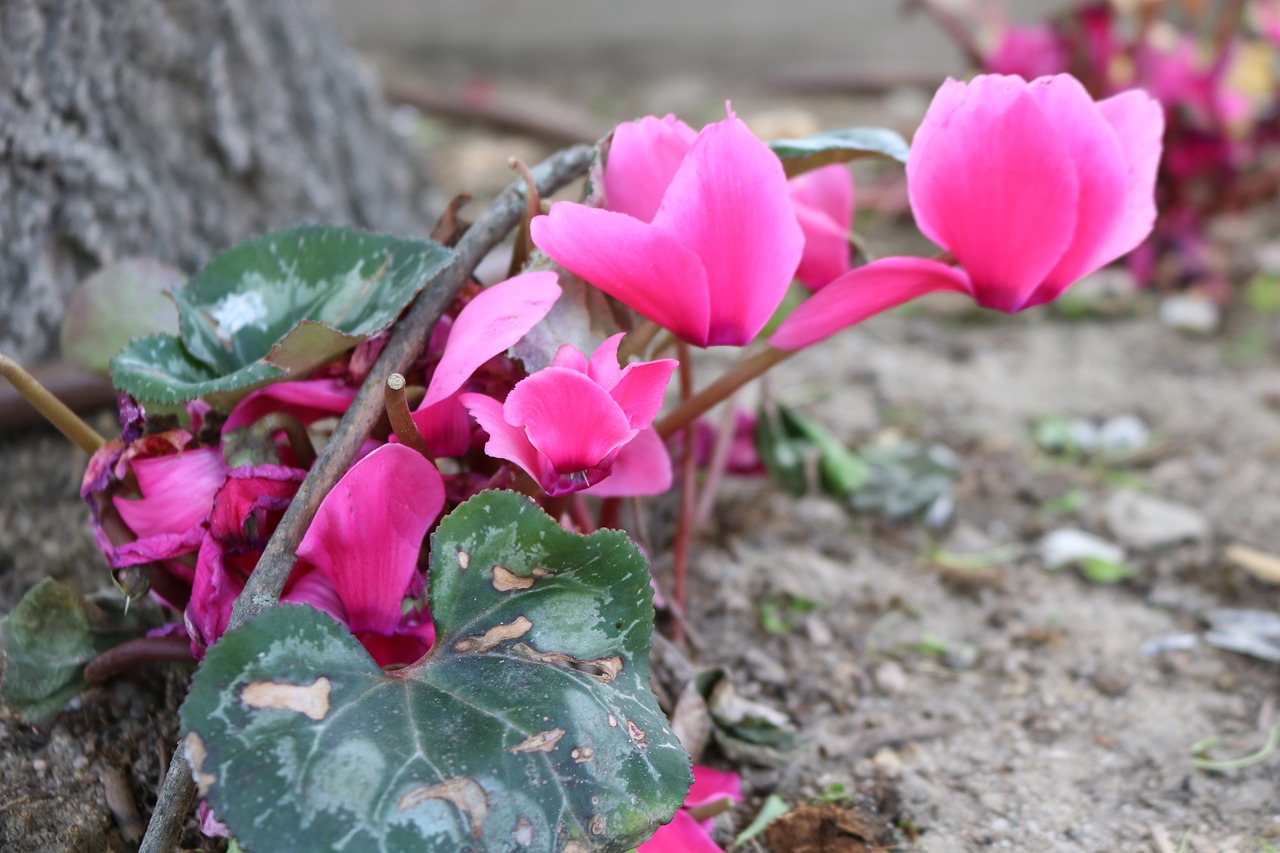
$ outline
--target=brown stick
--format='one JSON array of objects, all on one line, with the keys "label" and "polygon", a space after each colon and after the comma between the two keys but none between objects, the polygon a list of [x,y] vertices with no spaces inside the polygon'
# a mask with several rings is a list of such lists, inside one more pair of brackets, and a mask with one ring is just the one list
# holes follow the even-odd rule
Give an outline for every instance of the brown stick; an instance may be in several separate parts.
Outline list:
[{"label": "brown stick", "polygon": [[383,91],[390,102],[409,105],[425,112],[536,138],[554,145],[569,145],[594,142],[608,131],[589,117],[569,107],[544,103],[530,105],[517,102],[507,95],[475,96],[421,83],[410,85],[391,81]]},{"label": "brown stick", "polygon": [[418,452],[428,460],[432,460],[431,452],[423,436],[411,416],[405,392],[406,380],[402,373],[392,373],[387,379],[384,388],[384,405],[394,433],[402,444]]},{"label": "brown stick", "polygon": [[36,378],[13,359],[0,354],[0,374],[51,424],[57,428],[67,438],[87,453],[92,454],[104,444],[104,439],[75,414],[70,408],[46,389]]},{"label": "brown stick", "polygon": [[[518,223],[525,207],[523,184],[515,184],[500,195],[459,241],[454,261],[429,282],[397,326],[355,398],[295,496],[234,606],[228,629],[232,630],[276,603],[296,559],[296,549],[324,497],[346,471],[371,429],[381,416],[384,378],[392,373],[404,373],[424,348],[431,329],[485,256]],[[195,790],[190,766],[181,747],[175,753],[139,853],[165,853],[176,848]],[[548,195],[586,172],[592,157],[591,148],[579,146],[558,152],[534,169],[540,191]]]}]

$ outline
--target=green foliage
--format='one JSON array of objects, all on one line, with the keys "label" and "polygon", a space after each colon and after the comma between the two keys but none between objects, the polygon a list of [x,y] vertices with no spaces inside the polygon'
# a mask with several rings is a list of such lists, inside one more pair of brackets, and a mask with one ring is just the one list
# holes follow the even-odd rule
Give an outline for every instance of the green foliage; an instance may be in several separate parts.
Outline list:
[{"label": "green foliage", "polygon": [[600,531],[587,538],[566,531],[521,495],[486,491],[452,512],[434,533],[429,596],[438,636],[431,652],[414,666],[383,673],[346,628],[310,607],[278,606],[224,637],[210,650],[182,708],[182,727],[201,793],[249,850],[319,850],[341,841],[346,849],[387,851],[630,850],[676,813],[690,781],[690,763],[648,689],[648,654],[653,614],[646,561],[620,531]]},{"label": "green foliage", "polygon": [[780,406],[763,407],[757,419],[755,439],[758,454],[771,474],[782,487],[792,494],[802,495],[820,485],[822,490],[833,496],[842,497],[859,488],[865,483],[868,475],[867,467],[860,457],[849,450],[825,427],[814,419],[796,410]]},{"label": "green foliage", "polygon": [[909,145],[901,135],[889,129],[869,127],[853,127],[824,132],[803,138],[774,140],[769,146],[781,159],[787,176],[791,177],[833,163],[842,163],[869,157],[894,160],[905,164],[909,151]]},{"label": "green foliage", "polygon": [[1084,557],[1081,563],[1081,571],[1086,580],[1097,585],[1113,585],[1135,577],[1138,573],[1134,567],[1126,563],[1112,561],[1094,556]]},{"label": "green foliage", "polygon": [[156,333],[177,333],[178,327],[177,314],[168,293],[183,283],[186,277],[182,272],[148,258],[126,258],[107,265],[79,283],[67,304],[60,335],[60,346],[64,360],[93,372],[107,373],[111,358],[135,338]]},{"label": "green foliage", "polygon": [[875,512],[892,519],[902,518],[927,509],[935,502],[949,497],[958,473],[954,456],[949,449],[941,445],[922,446],[911,442],[902,442],[888,447],[864,447],[860,452],[868,468],[866,483],[850,495],[850,505],[860,512]]},{"label": "green foliage", "polygon": [[143,634],[150,625],[138,608],[127,614],[111,607],[118,604],[114,597],[101,603],[87,601],[63,584],[47,578],[28,592],[8,616],[0,620],[0,698],[28,721],[40,725],[48,724],[68,701],[86,688],[82,673],[85,664],[104,651]]},{"label": "green foliage", "polygon": [[247,241],[217,257],[184,286],[173,290],[179,313],[180,338],[161,333],[134,342],[110,362],[115,385],[143,401],[172,404],[207,396],[228,405],[252,388],[288,377],[300,377],[390,326],[427,281],[453,260],[454,252],[429,240],[405,240],[330,226],[302,226]]},{"label": "green foliage", "polygon": [[762,834],[769,824],[791,810],[791,806],[779,794],[771,794],[764,800],[758,813],[749,825],[735,837],[734,846],[740,846]]}]

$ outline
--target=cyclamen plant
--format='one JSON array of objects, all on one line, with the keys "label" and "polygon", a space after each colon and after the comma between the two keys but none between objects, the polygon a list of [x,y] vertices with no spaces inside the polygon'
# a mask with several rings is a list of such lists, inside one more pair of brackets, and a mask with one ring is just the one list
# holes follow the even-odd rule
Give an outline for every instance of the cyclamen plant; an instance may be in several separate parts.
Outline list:
[{"label": "cyclamen plant", "polygon": [[[90,666],[41,681],[41,638],[24,632],[35,598],[8,618],[5,699],[34,716],[50,713],[76,689],[141,659],[201,661],[181,712],[184,752],[157,812],[182,820],[184,788],[195,782],[207,831],[230,833],[244,849],[512,850],[714,850],[705,805],[742,799],[736,774],[694,767],[648,688],[654,581],[644,556],[619,528],[619,500],[682,490],[671,607],[677,630],[685,618],[687,541],[694,522],[699,417],[776,363],[870,316],[937,289],[965,293],[981,305],[1012,313],[1056,299],[1073,281],[1133,250],[1151,232],[1162,123],[1160,104],[1136,90],[1095,102],[1073,77],[989,77],[944,85],[910,147],[890,131],[856,129],[764,144],[732,113],[697,132],[672,116],[624,124],[595,152],[567,151],[502,198],[455,246],[304,226],[232,248],[176,291],[180,331],[136,340],[111,362],[121,401],[121,438],[102,442],[64,411],[52,416],[93,453],[82,485],[101,551],[129,600],[150,594],[171,618],[142,638],[76,646]],[[936,259],[893,257],[855,267],[849,238],[854,192],[846,162],[871,154],[905,161],[915,222],[943,251]],[[528,200],[523,228],[536,249],[516,261],[525,271],[490,287],[464,282],[487,249],[509,229]],[[739,347],[740,362],[694,393],[693,347]],[[583,203],[558,202],[542,213],[539,194],[595,163]],[[175,824],[154,819],[143,849],[165,849]],[[808,296],[786,317],[777,315],[794,279]],[[680,401],[668,407],[668,383],[680,374]]]}]

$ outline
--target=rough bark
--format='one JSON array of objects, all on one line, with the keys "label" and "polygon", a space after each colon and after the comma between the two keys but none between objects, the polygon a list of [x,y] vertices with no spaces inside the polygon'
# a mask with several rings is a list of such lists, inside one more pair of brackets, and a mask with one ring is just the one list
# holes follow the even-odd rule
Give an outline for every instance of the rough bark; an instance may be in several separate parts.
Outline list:
[{"label": "rough bark", "polygon": [[27,361],[52,354],[62,307],[73,284],[105,261],[128,255],[148,255],[192,271],[220,250],[248,236],[304,220],[352,224],[400,234],[428,230],[424,180],[412,157],[391,131],[374,79],[307,0],[2,0],[0,14],[0,350]]}]

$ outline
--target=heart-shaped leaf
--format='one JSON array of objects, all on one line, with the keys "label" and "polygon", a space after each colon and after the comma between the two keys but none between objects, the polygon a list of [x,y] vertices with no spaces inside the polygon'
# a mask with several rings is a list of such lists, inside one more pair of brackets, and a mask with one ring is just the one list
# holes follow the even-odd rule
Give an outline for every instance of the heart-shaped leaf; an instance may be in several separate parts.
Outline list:
[{"label": "heart-shaped leaf", "polygon": [[422,661],[398,671],[382,672],[345,627],[309,606],[276,606],[211,647],[182,708],[182,729],[201,795],[249,850],[542,851],[628,850],[645,840],[678,809],[691,781],[689,761],[648,689],[648,652],[653,614],[646,560],[622,533],[604,530],[587,537],[567,532],[521,495],[486,491],[447,516],[434,535],[429,596],[437,630],[436,644]]},{"label": "heart-shaped leaf", "polygon": [[855,127],[829,131],[802,138],[774,140],[769,146],[779,157],[789,178],[829,164],[847,162],[868,157],[890,159],[905,163],[909,152],[909,145],[901,135],[889,129],[869,127]]},{"label": "heart-shaped leaf", "polygon": [[46,579],[25,594],[10,614],[0,620],[0,698],[30,722],[40,725],[50,722],[71,698],[83,691],[87,685],[82,675],[85,664],[104,651],[142,634],[155,623],[138,608],[127,614],[121,611],[119,596],[114,594],[98,603],[87,601],[65,585],[51,579]]},{"label": "heart-shaped leaf", "polygon": [[252,239],[218,256],[185,285],[172,291],[180,315],[180,339],[160,334],[133,343],[112,360],[112,377],[117,387],[146,402],[177,403],[212,394],[222,394],[221,403],[229,403],[249,389],[289,376],[303,375],[390,326],[427,281],[453,259],[454,252],[430,240],[408,240],[328,226],[303,226]]}]

